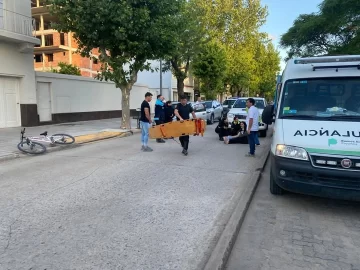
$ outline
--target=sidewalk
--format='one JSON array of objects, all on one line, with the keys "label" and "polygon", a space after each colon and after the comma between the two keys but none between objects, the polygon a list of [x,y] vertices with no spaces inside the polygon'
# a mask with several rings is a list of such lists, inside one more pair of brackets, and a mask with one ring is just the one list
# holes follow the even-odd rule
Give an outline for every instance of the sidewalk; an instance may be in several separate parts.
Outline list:
[{"label": "sidewalk", "polygon": [[[131,134],[129,130],[120,129],[121,118],[116,118],[110,119],[89,121],[65,123],[53,125],[30,127],[26,128],[25,135],[28,136],[39,136],[40,133],[47,131],[49,135],[59,133],[63,133],[71,135],[75,137],[77,143],[84,143],[108,138]],[[0,129],[0,161],[2,160],[14,158],[19,156],[20,152],[17,148],[17,145],[20,141],[20,136],[21,126],[16,128],[8,128]],[[131,123],[132,131],[136,131],[136,120],[131,119]],[[45,146],[49,149],[54,149],[59,147],[51,147]]]}]

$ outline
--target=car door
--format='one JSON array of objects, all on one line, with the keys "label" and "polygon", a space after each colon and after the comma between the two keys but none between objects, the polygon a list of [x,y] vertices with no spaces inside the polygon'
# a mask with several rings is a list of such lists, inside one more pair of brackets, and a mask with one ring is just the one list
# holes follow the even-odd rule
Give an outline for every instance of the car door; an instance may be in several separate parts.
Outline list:
[{"label": "car door", "polygon": [[205,120],[207,120],[206,106],[205,108],[204,104],[200,103],[193,107],[194,109],[195,114],[197,118]]}]

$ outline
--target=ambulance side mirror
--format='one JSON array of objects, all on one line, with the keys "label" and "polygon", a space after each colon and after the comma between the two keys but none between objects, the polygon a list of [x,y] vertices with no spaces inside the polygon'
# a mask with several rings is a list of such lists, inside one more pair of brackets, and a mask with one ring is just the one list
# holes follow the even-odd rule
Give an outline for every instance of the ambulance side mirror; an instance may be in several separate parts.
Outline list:
[{"label": "ambulance side mirror", "polygon": [[274,121],[275,123],[274,117],[273,119],[274,113],[274,105],[269,105],[266,107],[265,108],[262,113],[262,119],[263,123],[268,124],[266,125],[271,125]]}]

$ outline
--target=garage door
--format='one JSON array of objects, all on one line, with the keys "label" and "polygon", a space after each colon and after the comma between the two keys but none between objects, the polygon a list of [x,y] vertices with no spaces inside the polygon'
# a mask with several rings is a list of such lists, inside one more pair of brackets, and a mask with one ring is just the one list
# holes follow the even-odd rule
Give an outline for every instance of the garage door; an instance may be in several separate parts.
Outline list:
[{"label": "garage door", "polygon": [[19,94],[19,84],[18,79],[14,78],[2,77],[0,75],[0,128],[12,127],[16,127],[20,126],[20,115]]}]

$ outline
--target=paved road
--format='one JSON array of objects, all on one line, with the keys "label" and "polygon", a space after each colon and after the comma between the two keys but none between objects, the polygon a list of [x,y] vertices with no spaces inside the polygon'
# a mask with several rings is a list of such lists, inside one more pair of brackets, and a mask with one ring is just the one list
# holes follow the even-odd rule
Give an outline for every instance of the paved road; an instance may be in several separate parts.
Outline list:
[{"label": "paved road", "polygon": [[261,180],[243,224],[228,263],[227,270],[263,270],[267,269],[286,270],[310,269],[333,270],[351,270],[360,269],[360,204],[356,203],[311,197],[307,196],[292,194],[276,197],[269,193],[269,168],[268,163],[264,176]]},{"label": "paved road", "polygon": [[[151,153],[141,153],[139,135],[89,144],[76,148],[37,157],[23,158],[0,164],[0,269],[142,269],[201,269],[209,256],[232,211],[254,171],[260,168],[260,158],[243,158],[249,147],[245,145],[225,145],[218,140],[214,131],[215,125],[210,127],[204,137],[192,137],[188,156],[184,157],[178,144],[172,141],[160,145],[151,142],[155,151]],[[264,156],[268,148],[269,138],[261,140],[263,146],[258,151],[259,156]]]}]

